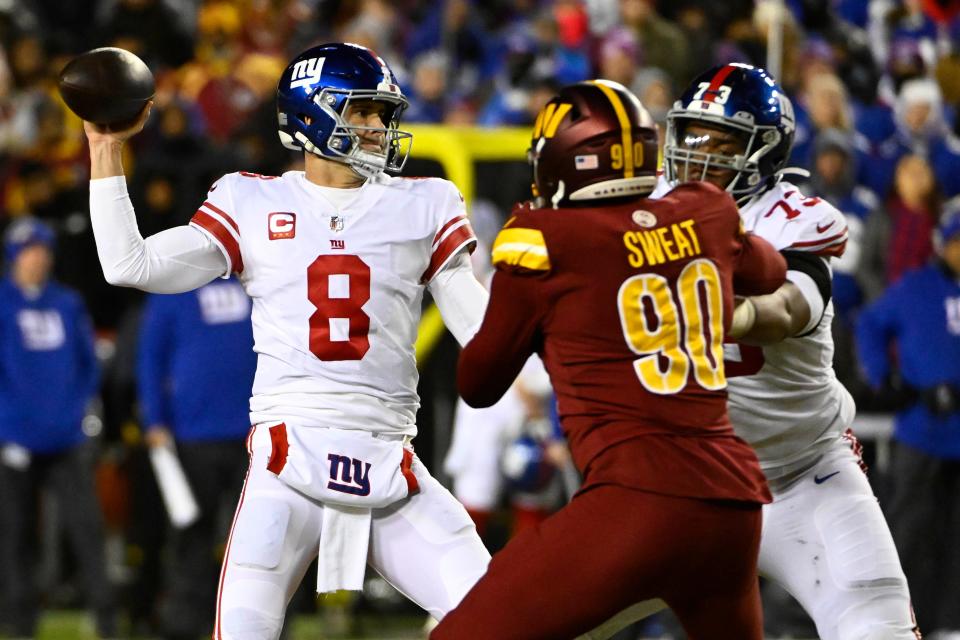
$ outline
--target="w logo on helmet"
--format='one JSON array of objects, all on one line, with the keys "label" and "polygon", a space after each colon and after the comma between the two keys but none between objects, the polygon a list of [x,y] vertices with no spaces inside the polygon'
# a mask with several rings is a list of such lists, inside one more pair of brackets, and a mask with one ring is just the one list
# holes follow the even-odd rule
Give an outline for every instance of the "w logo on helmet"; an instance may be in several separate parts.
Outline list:
[{"label": "w logo on helmet", "polygon": [[555,135],[558,128],[565,115],[571,110],[572,105],[568,103],[563,103],[549,102],[541,111],[538,115],[534,124],[533,138],[536,139],[540,137],[551,138]]},{"label": "w logo on helmet", "polygon": [[321,73],[325,58],[311,58],[299,61],[294,66],[291,75],[290,89],[302,87],[306,87],[311,88],[320,81]]}]

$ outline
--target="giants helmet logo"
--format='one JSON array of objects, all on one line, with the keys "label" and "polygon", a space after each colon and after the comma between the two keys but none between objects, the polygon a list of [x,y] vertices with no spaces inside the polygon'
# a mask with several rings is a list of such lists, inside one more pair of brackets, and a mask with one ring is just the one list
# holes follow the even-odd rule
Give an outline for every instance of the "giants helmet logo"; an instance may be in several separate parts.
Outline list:
[{"label": "giants helmet logo", "polygon": [[275,212],[268,215],[268,236],[270,240],[285,239],[291,239],[295,237],[296,214],[291,212]]},{"label": "giants helmet logo", "polygon": [[295,64],[291,76],[291,81],[290,88],[293,89],[301,87],[305,87],[309,90],[320,81],[321,73],[325,58],[311,58],[299,61]]}]

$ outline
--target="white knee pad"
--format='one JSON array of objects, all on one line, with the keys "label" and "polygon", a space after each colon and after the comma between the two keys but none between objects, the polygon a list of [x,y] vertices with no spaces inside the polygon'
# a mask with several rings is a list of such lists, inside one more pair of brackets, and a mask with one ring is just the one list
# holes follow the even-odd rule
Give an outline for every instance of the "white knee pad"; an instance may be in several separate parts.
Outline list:
[{"label": "white knee pad", "polygon": [[219,627],[219,633],[215,634],[216,640],[276,640],[281,634],[283,623],[283,615],[278,618],[258,610],[241,606],[224,611],[222,621]]},{"label": "white knee pad", "polygon": [[844,589],[856,589],[886,586],[906,590],[906,582],[893,540],[878,504],[873,496],[848,496],[826,501],[817,508],[814,516],[817,529],[823,541],[830,574],[837,585]]},{"label": "white knee pad", "polygon": [[243,505],[230,539],[225,574],[218,604],[217,626],[214,637],[218,640],[275,640],[281,633],[287,601],[287,584],[291,581],[288,572],[292,570],[292,561],[284,562],[285,543],[291,512],[289,504],[267,497],[254,497]]},{"label": "white knee pad", "polygon": [[823,502],[817,509],[815,515],[816,526],[824,544],[828,573],[838,590],[832,598],[831,608],[838,613],[836,619],[837,640],[916,640],[915,625],[911,611],[908,587],[893,540],[878,504],[873,496],[861,495],[847,496]]},{"label": "white knee pad", "polygon": [[910,612],[910,604],[904,588],[903,592],[896,591],[884,593],[874,593],[872,598],[858,602],[842,613],[838,622],[838,639],[843,640],[919,640],[920,636]]}]

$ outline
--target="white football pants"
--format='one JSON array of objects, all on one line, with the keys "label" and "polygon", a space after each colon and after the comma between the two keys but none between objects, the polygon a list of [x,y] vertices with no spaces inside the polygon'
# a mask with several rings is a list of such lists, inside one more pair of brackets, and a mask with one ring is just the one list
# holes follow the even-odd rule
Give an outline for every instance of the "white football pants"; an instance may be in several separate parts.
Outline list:
[{"label": "white football pants", "polygon": [[[286,607],[312,561],[318,556],[324,505],[288,487],[266,468],[271,448],[262,446],[251,451],[251,462],[230,533],[220,579],[214,640],[275,640],[281,632]],[[415,458],[413,464],[421,492],[388,507],[373,510],[367,563],[388,581],[437,620],[454,608],[484,573],[490,558],[463,506]]]}]

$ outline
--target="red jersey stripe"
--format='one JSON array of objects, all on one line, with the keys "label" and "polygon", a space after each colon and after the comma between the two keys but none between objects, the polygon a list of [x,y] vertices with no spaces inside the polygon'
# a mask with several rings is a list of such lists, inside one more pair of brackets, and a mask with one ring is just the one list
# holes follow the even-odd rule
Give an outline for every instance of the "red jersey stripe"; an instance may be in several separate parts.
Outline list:
[{"label": "red jersey stripe", "polygon": [[412,470],[412,465],[414,453],[411,449],[404,448],[403,455],[400,467],[401,472],[406,481],[408,490],[408,495],[412,495],[419,493],[420,489],[418,481]]},{"label": "red jersey stripe", "polygon": [[281,473],[286,464],[289,447],[286,431],[286,427],[285,423],[280,423],[269,428],[269,433],[272,447],[270,457],[267,466],[268,470],[277,475]]},{"label": "red jersey stripe", "polygon": [[436,274],[459,249],[468,244],[472,244],[471,252],[476,245],[476,237],[468,221],[464,221],[463,225],[456,228],[444,238],[434,250],[428,267],[421,278],[421,282],[425,283],[430,281]]},{"label": "red jersey stripe", "polygon": [[236,232],[239,237],[240,231],[238,226],[231,216],[219,208],[208,201],[205,201],[202,206],[204,206],[223,217],[233,228]]},{"label": "red jersey stripe", "polygon": [[718,94],[718,90],[724,81],[735,68],[732,64],[728,64],[717,72],[711,80],[710,84],[702,100],[708,102],[714,102]]},{"label": "red jersey stripe", "polygon": [[230,260],[231,264],[231,270],[239,274],[243,272],[243,264],[239,244],[236,239],[220,221],[202,210],[198,210],[191,220],[191,222],[208,232],[223,248]]},{"label": "red jersey stripe", "polygon": [[795,248],[810,247],[822,245],[828,245],[837,242],[846,242],[847,230],[845,227],[841,233],[825,238],[809,241],[797,242],[791,245],[787,248]]},{"label": "red jersey stripe", "polygon": [[444,234],[450,227],[459,222],[466,219],[466,217],[461,215],[453,218],[443,225],[443,227],[438,231],[433,240],[432,246],[436,247],[437,243],[440,241]]},{"label": "red jersey stripe", "polygon": [[812,252],[819,256],[832,257],[841,257],[845,250],[846,245],[846,241],[845,241],[837,245],[832,245],[823,249]]}]

